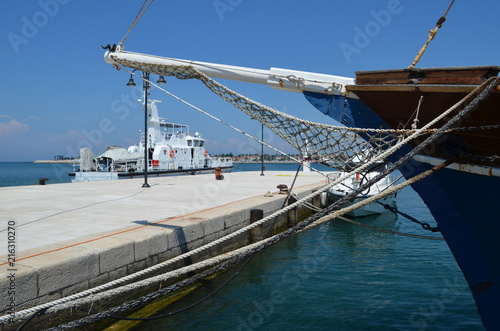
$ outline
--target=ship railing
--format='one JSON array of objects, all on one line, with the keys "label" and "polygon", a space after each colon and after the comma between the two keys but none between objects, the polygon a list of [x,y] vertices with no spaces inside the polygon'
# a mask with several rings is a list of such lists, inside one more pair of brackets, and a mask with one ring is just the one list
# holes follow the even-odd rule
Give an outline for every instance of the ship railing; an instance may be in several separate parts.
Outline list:
[{"label": "ship railing", "polygon": [[[140,171],[140,172],[144,171],[144,159],[139,159],[136,164],[134,171]],[[154,170],[155,169],[153,166],[153,161],[154,160],[148,159],[148,166],[147,170],[150,171]]]},{"label": "ship railing", "polygon": [[80,170],[80,163],[75,162],[72,164],[73,170],[74,173],[79,172],[80,172],[81,168]]},{"label": "ship railing", "polygon": [[232,165],[232,158],[230,157],[212,157],[210,162],[210,166],[212,167],[223,166],[227,166]]},{"label": "ship railing", "polygon": [[327,175],[327,179],[328,183],[329,184],[333,182],[339,178],[340,178],[340,177],[342,173],[337,171],[337,172],[328,173]]},{"label": "ship railing", "polygon": [[101,172],[132,172],[137,170],[137,166],[136,162],[118,162],[110,161],[112,162],[106,161],[108,162],[102,162],[97,165],[97,167],[96,171]]}]

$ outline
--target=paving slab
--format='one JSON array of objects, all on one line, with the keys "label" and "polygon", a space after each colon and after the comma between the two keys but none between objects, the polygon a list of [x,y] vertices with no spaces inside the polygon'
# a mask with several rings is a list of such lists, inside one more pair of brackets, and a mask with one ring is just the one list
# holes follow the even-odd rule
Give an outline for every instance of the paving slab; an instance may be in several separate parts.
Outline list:
[{"label": "paving slab", "polygon": [[[264,176],[260,176],[260,172],[242,172],[226,173],[224,181],[215,180],[213,174],[192,175],[148,178],[149,188],[142,188],[143,178],[108,181],[10,187],[0,188],[0,235],[7,235],[8,224],[15,224],[17,253],[49,245],[76,240],[100,233],[135,227],[179,216],[215,208],[231,208],[230,204],[257,196],[262,196],[269,191],[277,193],[277,184],[287,184],[290,188],[296,172],[278,171],[267,171]],[[295,187],[325,182],[324,176],[316,173],[301,172],[297,178]]]}]

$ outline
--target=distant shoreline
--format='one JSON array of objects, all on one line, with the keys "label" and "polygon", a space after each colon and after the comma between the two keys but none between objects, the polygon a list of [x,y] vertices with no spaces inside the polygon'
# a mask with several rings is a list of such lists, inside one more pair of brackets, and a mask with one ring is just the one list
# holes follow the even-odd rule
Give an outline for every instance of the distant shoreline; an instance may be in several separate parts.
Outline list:
[{"label": "distant shoreline", "polygon": [[79,159],[75,159],[73,160],[36,160],[32,162],[35,163],[55,163],[68,164],[79,163],[80,161]]},{"label": "distant shoreline", "polygon": [[[67,164],[80,163],[80,159],[76,159],[72,160],[36,160],[32,162],[34,163],[52,163]],[[259,164],[262,162],[258,161],[233,161],[233,163],[238,163],[255,164]],[[269,163],[295,163],[297,162],[289,161],[274,161],[270,162],[268,161],[264,161],[264,164]]]},{"label": "distant shoreline", "polygon": [[[233,159],[233,163],[234,163],[243,164],[241,163],[248,164],[261,164],[261,161],[234,161]],[[264,164],[269,163],[274,163],[278,164],[281,163],[297,163],[293,161],[264,161]]]}]

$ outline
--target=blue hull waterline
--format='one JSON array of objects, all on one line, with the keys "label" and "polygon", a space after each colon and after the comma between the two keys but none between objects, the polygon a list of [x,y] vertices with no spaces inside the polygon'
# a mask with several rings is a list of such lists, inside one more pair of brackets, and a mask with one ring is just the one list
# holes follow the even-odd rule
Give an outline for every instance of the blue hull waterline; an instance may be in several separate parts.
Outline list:
[{"label": "blue hull waterline", "polygon": [[[498,255],[500,251],[500,223],[495,206],[498,201],[496,188],[500,187],[500,178],[495,176],[485,176],[446,168],[413,184],[412,188],[416,191],[428,207],[435,219],[441,232],[460,267],[469,285],[485,327],[492,330],[500,330],[500,292],[498,284],[500,280],[500,265]],[[390,126],[360,100],[337,95],[333,96],[315,93],[303,92],[309,102],[322,112],[347,126],[367,128],[390,128]],[[432,168],[431,165],[413,159],[397,169],[408,179]],[[412,149],[412,146],[406,145],[388,159],[393,163]]]}]

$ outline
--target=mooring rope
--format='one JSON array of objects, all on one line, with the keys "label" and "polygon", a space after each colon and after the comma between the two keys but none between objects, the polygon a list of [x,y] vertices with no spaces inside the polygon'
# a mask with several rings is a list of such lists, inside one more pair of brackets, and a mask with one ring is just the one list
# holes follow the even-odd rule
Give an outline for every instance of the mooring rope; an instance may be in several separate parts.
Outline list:
[{"label": "mooring rope", "polygon": [[[435,119],[410,136],[402,140],[398,143],[371,160],[355,169],[345,177],[340,177],[332,183],[327,185],[321,190],[316,191],[300,200],[260,220],[204,246],[198,248],[151,267],[91,289],[60,299],[28,309],[14,313],[14,316],[10,315],[5,315],[0,318],[0,323],[4,323],[9,320],[19,319],[24,316],[39,312],[48,308],[93,294],[110,288],[171,264],[179,262],[186,258],[218,245],[270,220],[272,217],[276,217],[301,204],[304,200],[308,200],[318,195],[323,191],[334,186],[347,178],[389,155],[419,134],[419,131],[423,131],[447,115],[474,95],[478,94],[470,103],[449,121],[438,131],[425,140],[404,157],[394,164],[394,165],[360,187],[359,191],[363,191],[368,187],[379,180],[412,157],[419,151],[439,137],[466,114],[477,106],[477,103],[484,99],[493,87],[494,88],[498,83],[499,77],[492,77],[484,82],[460,101]],[[316,221],[309,221],[318,225],[340,215],[339,210],[331,215],[323,216]],[[431,175],[433,170],[439,169],[436,167],[415,177],[414,180],[420,180],[419,177]],[[389,190],[382,192],[382,194],[390,194],[391,189],[395,191],[402,188],[406,182],[395,186]],[[336,203],[320,212],[318,214],[322,215],[330,212],[336,207]],[[353,192],[346,196],[346,200],[359,193]],[[369,198],[359,202],[364,204],[370,203]],[[348,212],[354,205],[342,210],[343,213]],[[305,228],[309,228],[305,222],[299,224]],[[340,203],[342,199],[337,202]]]},{"label": "mooring rope", "polygon": [[[125,303],[119,306],[111,308],[105,311],[94,313],[91,315],[69,323],[48,329],[47,331],[55,331],[81,329],[83,326],[100,321],[105,318],[121,318],[115,315],[148,303],[154,300],[186,286],[191,285],[204,279],[212,275],[223,271],[230,267],[235,263],[241,262],[244,258],[238,258],[237,262],[230,261],[224,262],[187,279],[167,287],[148,294],[139,298]],[[124,317],[121,319],[140,320],[144,320]],[[88,314],[93,313],[89,310],[85,310]],[[168,312],[164,317],[169,316]]]},{"label": "mooring rope", "polygon": [[[56,305],[75,300],[113,287],[117,285],[134,279],[138,277],[167,266],[181,261],[188,257],[192,256],[244,233],[252,228],[260,225],[266,222],[272,218],[280,215],[297,206],[302,203],[302,200],[308,200],[320,194],[324,190],[330,188],[356,173],[391,154],[409,140],[418,135],[418,131],[414,133],[368,162],[362,165],[344,177],[340,177],[332,183],[296,202],[260,220],[204,246],[198,248],[146,269],[82,292],[41,305],[14,313],[14,316],[10,315],[5,315],[0,318],[0,323],[4,323],[9,320],[17,319],[47,309]],[[467,99],[479,91],[483,90],[474,100],[441,128],[442,132],[453,125],[457,121],[466,113],[476,106],[477,102],[483,99],[498,82],[498,78],[492,77],[479,86],[458,103],[443,113],[438,117],[419,130],[425,130],[455,109]],[[438,131],[432,135],[413,150],[419,150],[436,139],[442,134]],[[369,181],[360,187],[361,192],[371,184],[383,178],[381,175],[375,177],[375,181]],[[333,217],[323,217],[322,222],[325,222]],[[408,160],[411,153],[409,153],[404,159]],[[395,167],[396,163],[392,167],[384,171],[388,173],[389,169]],[[345,199],[350,198],[348,194]]]},{"label": "mooring rope", "polygon": [[[75,306],[84,304],[108,298],[116,294],[123,293],[129,290],[151,285],[155,283],[167,281],[172,278],[176,278],[181,276],[186,273],[197,271],[208,267],[239,256],[243,253],[254,250],[255,248],[264,244],[268,241],[273,240],[273,238],[267,238],[256,243],[245,246],[227,253],[224,253],[215,257],[199,262],[195,264],[171,271],[161,275],[153,277],[104,292],[80,299],[61,305],[53,307],[47,310],[48,313],[54,312]],[[296,180],[300,169],[299,167],[295,175],[287,196],[283,203],[282,208],[283,208],[291,195],[298,199],[300,198],[292,192]],[[277,220],[277,216],[275,221],[270,225],[269,230],[265,237],[267,237],[273,228]]]},{"label": "mooring rope", "polygon": [[248,251],[252,252],[260,246],[270,241],[274,240],[274,238],[270,237],[256,243],[251,244],[227,253],[222,254],[194,264],[177,269],[133,283],[125,285],[89,296],[52,307],[47,310],[47,313],[53,313],[64,310],[110,298],[118,294],[123,294],[130,291],[160,283],[165,282],[183,275],[201,270],[241,256]]},{"label": "mooring rope", "polygon": [[[284,232],[274,236],[260,241],[256,243],[239,249],[233,252],[236,258],[223,264],[224,265],[212,272],[208,271],[202,273],[189,279],[155,292],[113,308],[89,316],[52,329],[51,331],[71,329],[76,327],[80,327],[110,317],[119,318],[114,315],[147,303],[155,299],[165,295],[184,286],[188,285],[200,280],[209,275],[227,268],[264,249],[292,235],[321,224],[325,222],[318,223],[324,218],[319,218],[329,207]],[[413,182],[417,181],[430,175],[445,166],[440,167],[436,167],[418,176]],[[344,208],[337,212],[337,218],[353,209],[351,208]],[[381,198],[382,193],[387,195],[386,190],[372,199],[377,199]],[[92,297],[87,300],[79,302],[84,303],[93,303]],[[422,239],[428,239],[433,237],[422,236]],[[131,289],[135,288],[136,283],[130,285]],[[120,293],[120,289],[116,289],[116,293]],[[410,185],[409,181],[402,184]],[[363,204],[372,203],[370,201]],[[68,306],[73,308],[73,305]]]},{"label": "mooring rope", "polygon": [[[54,306],[79,299],[111,288],[115,286],[129,281],[178,262],[180,262],[187,258],[212,248],[248,231],[253,228],[261,225],[273,218],[281,215],[296,207],[306,200],[309,200],[318,195],[323,191],[337,184],[346,178],[340,178],[332,183],[327,185],[322,189],[307,196],[262,219],[234,232],[205,245],[153,266],[121,278],[64,298],[58,299],[41,305],[16,312],[12,315],[5,315],[0,317],[0,323],[4,323],[10,320],[16,320],[28,315],[35,314],[42,310],[45,310]],[[348,176],[352,176],[356,172],[360,171],[371,164],[363,164]],[[372,163],[378,161],[374,160]]]},{"label": "mooring rope", "polygon": [[[409,179],[404,182],[394,186],[375,195],[364,199],[356,203],[350,205],[337,211],[333,211],[333,212],[320,218],[320,219],[304,228],[304,230],[308,229],[326,222],[347,213],[374,202],[379,199],[381,199],[388,195],[393,194],[398,191],[410,185],[431,175],[437,171],[442,169],[446,167],[448,163],[442,163],[420,174]],[[337,201],[337,203],[342,200],[342,204],[347,200],[352,198],[347,195],[348,199],[344,198]],[[357,190],[362,190],[365,189],[361,187]],[[324,210],[331,208],[329,207]]]},{"label": "mooring rope", "polygon": [[[464,116],[477,107],[478,103],[486,98],[492,89],[496,87],[500,81],[500,77],[491,77],[480,85],[465,98],[478,94],[475,98],[437,131],[388,168],[361,186],[358,190],[361,192],[383,178],[386,174],[391,172],[402,165],[428,145],[446,133],[446,130],[461,120]],[[422,176],[427,176],[432,174],[432,173],[445,167],[453,162],[451,159],[410,179],[387,190],[380,193],[379,199],[423,178]],[[375,196],[373,196],[346,208],[353,210],[375,200]],[[314,224],[320,224],[334,218],[339,215],[337,212],[331,214],[324,217]],[[347,195],[346,197],[339,200],[343,203],[349,200],[351,195]]]}]

